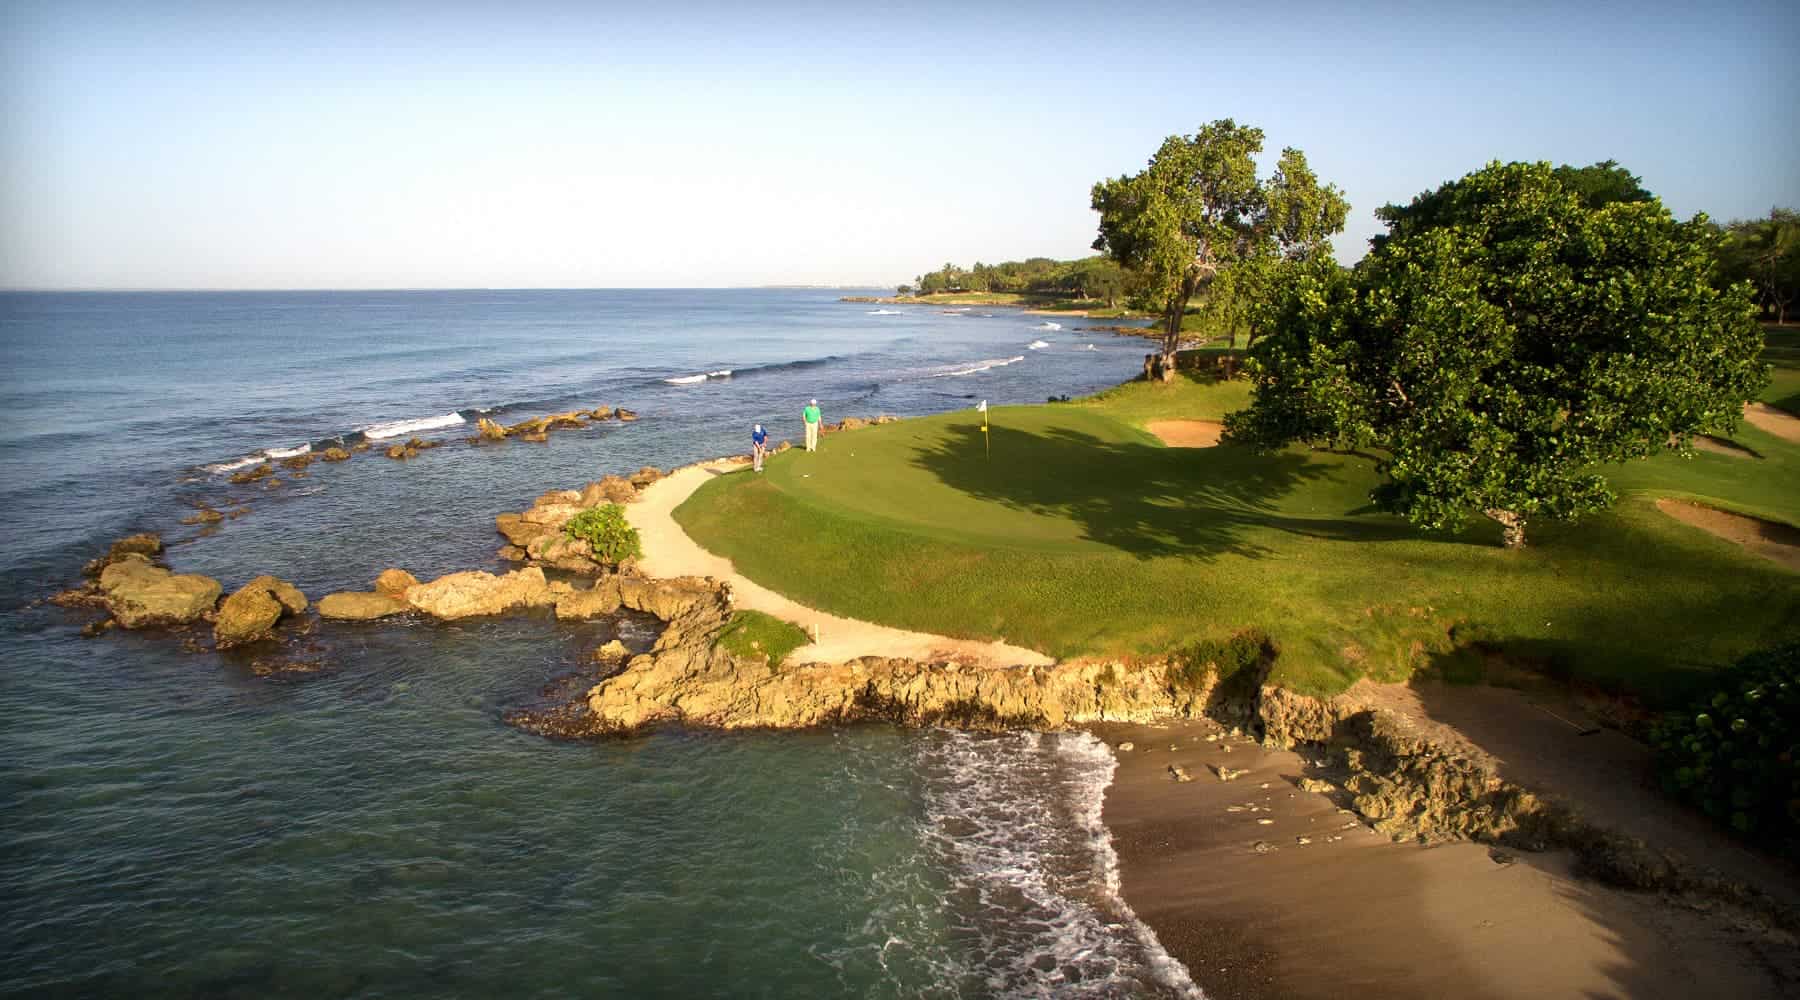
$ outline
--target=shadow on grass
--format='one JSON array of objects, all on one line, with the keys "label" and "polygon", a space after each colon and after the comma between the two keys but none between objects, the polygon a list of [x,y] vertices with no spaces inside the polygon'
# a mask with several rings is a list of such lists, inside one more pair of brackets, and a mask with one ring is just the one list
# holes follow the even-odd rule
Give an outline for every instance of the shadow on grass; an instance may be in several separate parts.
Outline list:
[{"label": "shadow on grass", "polygon": [[978,425],[952,428],[949,440],[918,453],[913,462],[946,485],[975,498],[1029,513],[1073,519],[1082,525],[1084,538],[1145,558],[1170,555],[1210,557],[1226,554],[1261,557],[1272,550],[1246,537],[1251,531],[1271,529],[1324,540],[1369,541],[1415,538],[1415,533],[1399,521],[1293,517],[1284,513],[1278,501],[1306,483],[1331,479],[1339,468],[1299,453],[1259,454],[1244,448],[1172,449],[1139,443],[1107,441],[1070,428],[1054,427],[1039,433],[995,426],[987,452]]}]

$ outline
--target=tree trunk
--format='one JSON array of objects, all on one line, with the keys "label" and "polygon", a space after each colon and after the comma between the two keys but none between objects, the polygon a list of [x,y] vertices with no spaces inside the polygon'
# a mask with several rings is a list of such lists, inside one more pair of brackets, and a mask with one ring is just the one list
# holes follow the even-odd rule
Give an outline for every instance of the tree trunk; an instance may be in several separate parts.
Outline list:
[{"label": "tree trunk", "polygon": [[1526,519],[1521,515],[1513,511],[1501,509],[1486,509],[1483,513],[1491,519],[1499,523],[1503,529],[1502,542],[1504,547],[1510,549],[1521,549],[1525,547],[1525,533]]}]

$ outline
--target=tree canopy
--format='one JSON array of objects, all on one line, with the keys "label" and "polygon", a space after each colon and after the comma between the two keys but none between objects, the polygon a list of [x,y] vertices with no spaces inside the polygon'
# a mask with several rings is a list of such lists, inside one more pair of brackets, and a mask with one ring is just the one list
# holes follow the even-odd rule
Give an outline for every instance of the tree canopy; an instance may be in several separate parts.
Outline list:
[{"label": "tree canopy", "polygon": [[1095,247],[1138,276],[1163,316],[1164,338],[1158,366],[1161,377],[1172,378],[1183,318],[1194,295],[1241,268],[1251,284],[1256,271],[1328,251],[1330,235],[1342,230],[1349,206],[1335,186],[1321,186],[1299,149],[1285,149],[1273,178],[1258,180],[1254,158],[1263,149],[1264,131],[1223,118],[1200,128],[1193,136],[1169,136],[1140,173],[1101,181],[1092,190],[1092,206],[1101,215]]},{"label": "tree canopy", "polygon": [[[1485,206],[1468,200],[1460,182],[1452,182],[1416,196],[1409,205],[1386,204],[1375,210],[1376,217],[1388,226],[1390,233],[1377,235],[1371,239],[1371,246],[1377,250],[1387,241],[1421,229],[1474,222]],[[1648,202],[1655,196],[1641,186],[1641,179],[1613,160],[1605,160],[1586,167],[1563,165],[1554,168],[1551,173],[1564,190],[1576,196],[1583,207],[1597,210],[1610,204]]]},{"label": "tree canopy", "polygon": [[1780,323],[1786,323],[1788,310],[1800,293],[1800,215],[1790,209],[1772,209],[1767,218],[1734,221],[1725,228],[1720,254],[1720,277],[1727,282],[1749,282],[1756,288],[1757,298],[1766,315]]},{"label": "tree canopy", "polygon": [[1270,448],[1298,440],[1337,447],[1385,449],[1375,503],[1428,529],[1453,529],[1475,510],[1501,523],[1508,546],[1522,545],[1528,517],[1572,518],[1612,502],[1599,466],[1690,445],[1693,433],[1734,429],[1743,405],[1767,382],[1747,287],[1716,288],[1710,280],[1719,236],[1703,217],[1678,223],[1659,201],[1613,198],[1598,204],[1547,164],[1495,163],[1414,201],[1432,208],[1389,219],[1390,233],[1352,274],[1317,266],[1291,269],[1274,288],[1275,328],[1254,352],[1252,406],[1227,421],[1231,436]]},{"label": "tree canopy", "polygon": [[919,275],[912,286],[903,286],[903,293],[916,287],[920,295],[950,292],[1008,292],[1101,299],[1111,304],[1126,295],[1126,276],[1117,264],[1102,255],[1071,261],[1059,261],[1042,257],[989,265],[978,262],[966,269],[948,262],[938,270]]}]

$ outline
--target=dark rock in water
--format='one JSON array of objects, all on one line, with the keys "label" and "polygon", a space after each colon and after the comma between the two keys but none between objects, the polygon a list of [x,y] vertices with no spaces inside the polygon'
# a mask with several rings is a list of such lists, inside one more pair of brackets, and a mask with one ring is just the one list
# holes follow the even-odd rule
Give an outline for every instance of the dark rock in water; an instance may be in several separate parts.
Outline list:
[{"label": "dark rock in water", "polygon": [[240,485],[252,483],[273,476],[274,468],[269,463],[264,463],[247,470],[234,473],[229,477],[229,482]]},{"label": "dark rock in water", "polygon": [[405,444],[396,444],[387,448],[385,452],[386,456],[391,459],[402,460],[413,458],[419,454],[418,449],[409,447]]},{"label": "dark rock in water", "polygon": [[516,433],[510,435],[522,441],[533,443],[546,443],[548,440],[548,432],[544,430],[535,430]]},{"label": "dark rock in water", "polygon": [[506,429],[490,418],[483,417],[478,419],[477,424],[479,434],[477,440],[486,441],[504,441],[509,434]]},{"label": "dark rock in water", "polygon": [[108,565],[100,575],[100,589],[104,593],[108,609],[121,626],[130,629],[191,623],[212,611],[222,590],[217,580],[196,574],[177,574],[153,564],[145,556],[131,553]]},{"label": "dark rock in water", "polygon": [[351,453],[340,447],[333,446],[326,449],[320,456],[322,461],[331,462],[337,462],[346,461],[351,458]]},{"label": "dark rock in water", "polygon": [[112,618],[107,618],[88,623],[81,630],[80,635],[85,638],[92,638],[97,637],[114,628],[116,624]]},{"label": "dark rock in water", "polygon": [[282,459],[280,464],[284,467],[296,471],[305,469],[317,459],[310,451],[299,454]]},{"label": "dark rock in water", "polygon": [[228,513],[227,518],[235,520],[252,512],[250,506],[242,506],[232,510]]},{"label": "dark rock in water", "polygon": [[372,447],[371,442],[365,439],[357,442],[351,446],[351,452],[360,452],[369,450]]},{"label": "dark rock in water", "polygon": [[616,412],[616,416],[618,420],[626,422],[634,421],[638,419],[638,414],[634,411],[622,408],[619,408]]},{"label": "dark rock in water", "polygon": [[616,415],[613,407],[597,407],[589,412],[591,420],[602,421],[613,419]]},{"label": "dark rock in water", "polygon": [[594,651],[592,659],[604,663],[613,663],[622,662],[630,656],[630,651],[619,639],[615,638],[603,644]]},{"label": "dark rock in water", "polygon": [[183,525],[214,524],[224,520],[225,515],[216,510],[209,507],[204,507],[196,513],[180,520]]},{"label": "dark rock in water", "polygon": [[322,597],[316,606],[320,617],[326,619],[359,621],[376,619],[402,613],[409,609],[406,604],[384,594],[363,592],[338,592]]},{"label": "dark rock in water", "polygon": [[518,546],[509,544],[500,548],[497,553],[498,557],[504,560],[514,562],[523,562],[529,559],[527,552]]},{"label": "dark rock in water", "polygon": [[226,599],[219,609],[214,628],[215,647],[225,649],[273,637],[273,628],[284,615],[304,613],[309,604],[303,593],[291,584],[272,576],[264,575],[252,580]]},{"label": "dark rock in water", "polygon": [[49,603],[64,608],[105,608],[105,596],[95,585],[88,586],[59,592],[48,599]]}]

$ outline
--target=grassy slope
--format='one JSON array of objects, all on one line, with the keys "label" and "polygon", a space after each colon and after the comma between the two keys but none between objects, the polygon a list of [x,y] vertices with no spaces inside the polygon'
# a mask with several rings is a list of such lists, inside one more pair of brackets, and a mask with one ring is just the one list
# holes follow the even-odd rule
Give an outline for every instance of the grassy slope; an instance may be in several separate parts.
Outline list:
[{"label": "grassy slope", "polygon": [[1311,694],[1338,691],[1363,673],[1399,680],[1422,661],[1451,648],[1451,628],[1469,629],[1581,677],[1663,698],[1680,696],[1697,677],[1750,649],[1800,632],[1800,590],[1792,574],[1656,512],[1655,495],[1690,495],[1800,525],[1800,448],[1748,428],[1737,439],[1765,456],[1759,461],[1712,455],[1667,456],[1617,472],[1622,501],[1615,510],[1574,526],[1534,524],[1532,549],[1510,554],[1493,545],[1498,530],[1484,522],[1456,539],[1421,537],[1401,521],[1367,509],[1373,462],[1364,456],[1301,451],[1261,457],[1239,449],[1167,450],[1139,427],[1149,418],[1216,418],[1247,401],[1241,384],[1208,385],[1185,380],[1168,387],[1133,383],[1075,404],[996,409],[991,459],[985,458],[975,414],[956,413],[828,437],[819,453],[778,455],[763,476],[733,475],[708,483],[675,514],[700,543],[733,559],[742,573],[806,603],[873,621],[963,636],[1006,639],[1059,655],[1156,653],[1254,625],[1266,630],[1281,649],[1276,679]]}]

